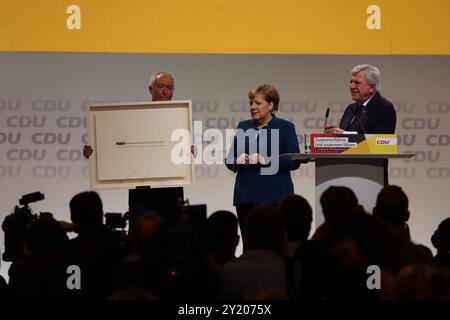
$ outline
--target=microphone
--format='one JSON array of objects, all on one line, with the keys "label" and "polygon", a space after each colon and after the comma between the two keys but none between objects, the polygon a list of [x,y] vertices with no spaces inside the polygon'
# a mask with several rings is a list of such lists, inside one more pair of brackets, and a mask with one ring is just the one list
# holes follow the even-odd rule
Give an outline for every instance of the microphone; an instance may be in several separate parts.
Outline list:
[{"label": "microphone", "polygon": [[325,132],[327,125],[327,121],[329,116],[330,108],[328,107],[325,114],[325,118],[324,131]]},{"label": "microphone", "polygon": [[310,153],[310,151],[308,143],[308,138],[309,138],[307,134],[305,132],[304,137],[304,142],[305,148],[304,153]]}]

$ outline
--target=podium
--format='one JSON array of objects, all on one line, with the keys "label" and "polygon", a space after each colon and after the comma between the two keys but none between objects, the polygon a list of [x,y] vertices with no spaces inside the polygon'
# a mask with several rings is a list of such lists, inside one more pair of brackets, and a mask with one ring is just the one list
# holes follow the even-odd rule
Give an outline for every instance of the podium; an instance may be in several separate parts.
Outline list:
[{"label": "podium", "polygon": [[325,153],[308,154],[302,153],[290,153],[281,155],[279,159],[308,161],[315,163],[315,210],[314,223],[315,228],[324,222],[320,200],[322,194],[329,186],[344,186],[348,187],[354,191],[361,205],[363,205],[367,212],[371,212],[375,205],[378,192],[387,184],[385,171],[388,159],[401,159],[410,158],[415,155],[411,153],[395,154],[359,154]]}]

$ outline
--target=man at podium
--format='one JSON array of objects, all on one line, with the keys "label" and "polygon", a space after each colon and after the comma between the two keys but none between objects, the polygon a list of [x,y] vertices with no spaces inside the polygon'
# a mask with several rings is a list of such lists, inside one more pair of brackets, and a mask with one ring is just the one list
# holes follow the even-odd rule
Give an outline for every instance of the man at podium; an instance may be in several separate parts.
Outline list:
[{"label": "man at podium", "polygon": [[342,134],[346,131],[355,131],[360,134],[394,134],[396,125],[396,113],[393,104],[380,94],[381,87],[380,72],[378,68],[374,66],[365,64],[355,66],[351,71],[350,90],[352,99],[356,102],[349,105],[344,112],[339,127],[333,126],[329,126],[325,128],[325,133],[334,134]]},{"label": "man at podium", "polygon": [[[380,95],[381,85],[380,70],[374,66],[366,64],[356,65],[351,71],[350,90],[352,99],[356,102],[349,105],[342,116],[339,128],[331,126],[325,128],[325,133],[334,134],[342,134],[346,131],[352,131],[361,134],[394,134],[396,125],[396,112],[392,103]],[[384,160],[384,179],[385,185],[389,184],[388,173],[388,160]]]}]

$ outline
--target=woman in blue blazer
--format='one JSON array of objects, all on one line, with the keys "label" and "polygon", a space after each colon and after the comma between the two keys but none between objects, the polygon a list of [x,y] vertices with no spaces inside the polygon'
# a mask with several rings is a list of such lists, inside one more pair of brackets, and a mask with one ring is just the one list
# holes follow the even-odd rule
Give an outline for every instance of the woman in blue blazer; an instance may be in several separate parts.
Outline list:
[{"label": "woman in blue blazer", "polygon": [[282,198],[295,192],[290,172],[299,168],[301,162],[292,160],[280,160],[279,155],[286,153],[299,153],[299,146],[294,124],[290,122],[277,117],[273,114],[278,110],[280,98],[276,88],[269,84],[263,84],[251,89],[248,94],[250,102],[249,108],[251,119],[239,122],[232,146],[226,160],[226,167],[236,173],[233,204],[236,208],[241,232],[244,238],[244,226],[247,213],[254,206],[258,204],[270,204],[277,205]]}]

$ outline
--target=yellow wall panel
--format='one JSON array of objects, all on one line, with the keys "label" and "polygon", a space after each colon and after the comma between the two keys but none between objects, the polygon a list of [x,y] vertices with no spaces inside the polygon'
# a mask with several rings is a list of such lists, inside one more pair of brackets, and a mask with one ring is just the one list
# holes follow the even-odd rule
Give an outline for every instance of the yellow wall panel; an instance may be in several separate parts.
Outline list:
[{"label": "yellow wall panel", "polygon": [[[450,54],[449,0],[343,0],[339,1],[331,0],[176,0],[168,1],[138,0],[0,0],[0,51],[121,52],[192,53],[331,54]],[[66,10],[69,5],[78,5],[81,12],[81,30],[69,30],[66,26],[67,15]],[[370,5],[377,5],[381,11],[381,30],[369,30],[365,23],[371,14],[365,12]]]}]

